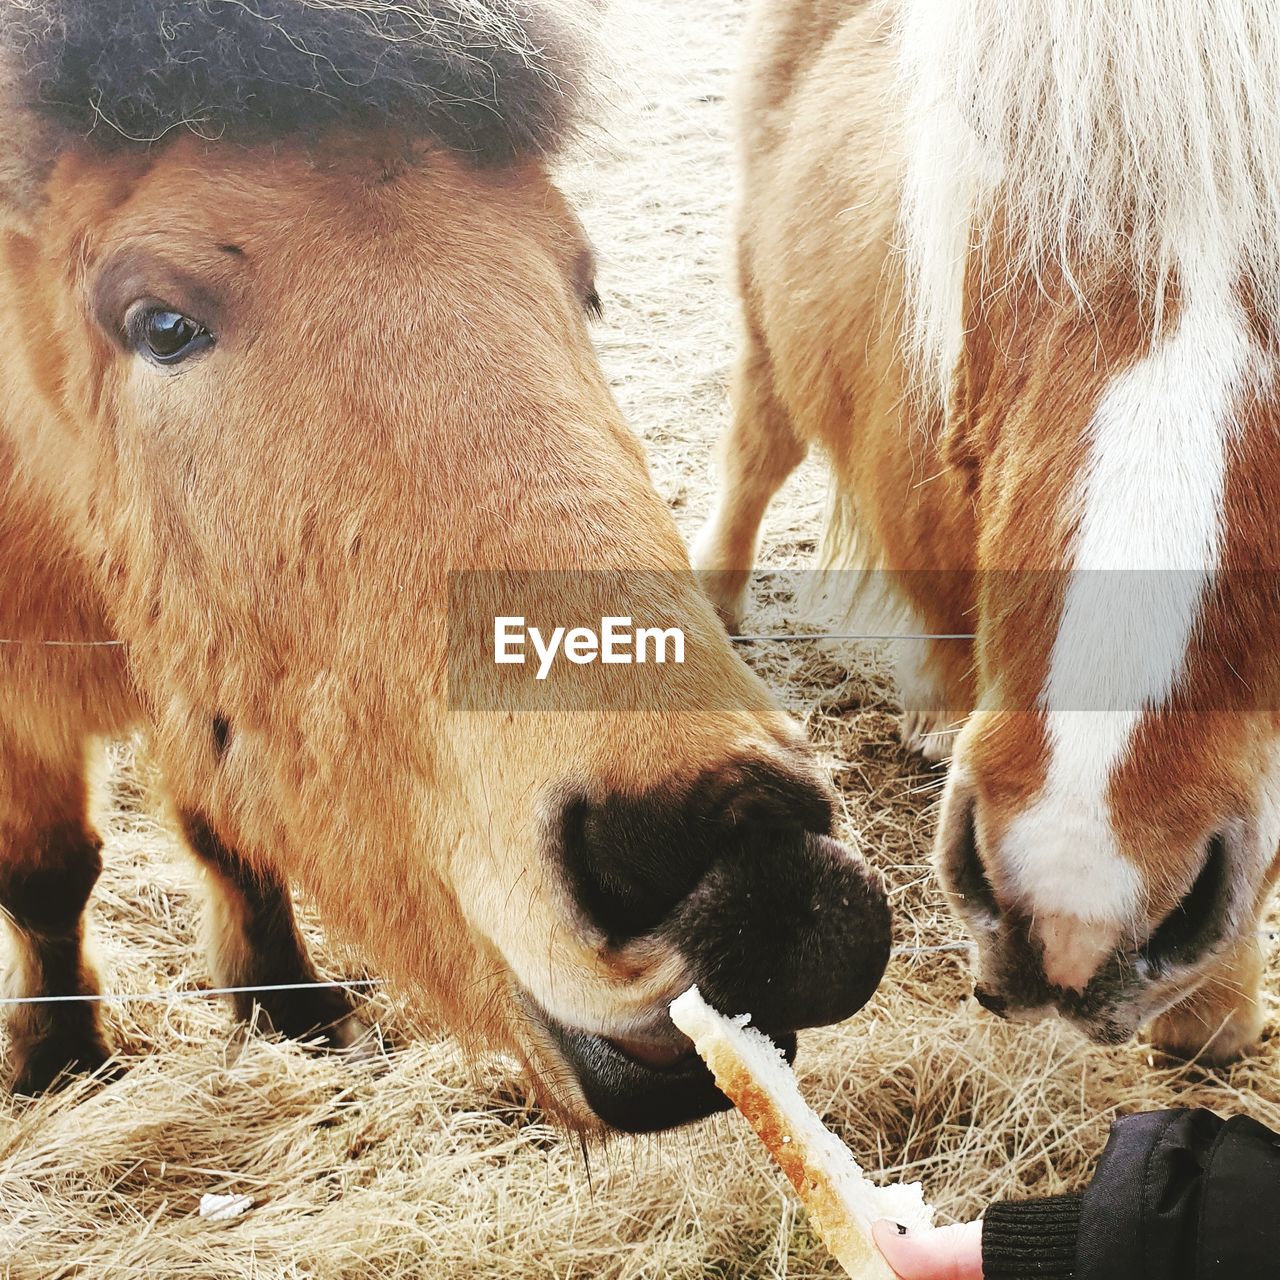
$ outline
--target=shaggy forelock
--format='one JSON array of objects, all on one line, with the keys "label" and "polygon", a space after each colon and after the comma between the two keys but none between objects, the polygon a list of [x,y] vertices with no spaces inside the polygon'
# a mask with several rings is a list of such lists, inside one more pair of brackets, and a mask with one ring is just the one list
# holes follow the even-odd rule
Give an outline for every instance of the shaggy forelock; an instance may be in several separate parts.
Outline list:
[{"label": "shaggy forelock", "polygon": [[62,130],[107,147],[151,145],[185,129],[213,139],[275,137],[336,127],[391,127],[493,163],[551,151],[572,122],[583,47],[578,32],[557,0],[536,7],[513,0],[130,0],[0,0],[0,48],[16,109],[33,111]]}]

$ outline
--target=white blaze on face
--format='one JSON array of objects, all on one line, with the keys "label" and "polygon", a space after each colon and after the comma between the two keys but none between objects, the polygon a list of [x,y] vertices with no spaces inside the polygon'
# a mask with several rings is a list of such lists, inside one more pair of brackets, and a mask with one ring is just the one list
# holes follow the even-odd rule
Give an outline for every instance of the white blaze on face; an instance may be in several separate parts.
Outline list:
[{"label": "white blaze on face", "polygon": [[1109,780],[1124,757],[1143,713],[1164,704],[1178,682],[1205,592],[1216,570],[1221,546],[1225,479],[1237,403],[1255,362],[1245,316],[1233,292],[1228,271],[1183,274],[1183,309],[1173,332],[1108,387],[1089,427],[1089,450],[1074,500],[1079,514],[1070,581],[1041,699],[1046,715],[1050,756],[1044,788],[1032,806],[1017,816],[1005,836],[998,855],[1010,884],[1036,916],[1051,982],[1080,987],[1141,914],[1143,889],[1138,870],[1119,848],[1107,796]]}]

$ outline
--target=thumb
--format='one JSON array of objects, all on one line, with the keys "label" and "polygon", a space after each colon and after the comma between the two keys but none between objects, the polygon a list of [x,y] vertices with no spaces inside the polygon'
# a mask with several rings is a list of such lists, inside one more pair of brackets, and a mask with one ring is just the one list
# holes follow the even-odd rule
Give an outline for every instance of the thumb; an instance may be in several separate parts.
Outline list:
[{"label": "thumb", "polygon": [[896,1224],[883,1220],[875,1223],[872,1230],[875,1243],[901,1280],[982,1280],[981,1221],[901,1234]]}]

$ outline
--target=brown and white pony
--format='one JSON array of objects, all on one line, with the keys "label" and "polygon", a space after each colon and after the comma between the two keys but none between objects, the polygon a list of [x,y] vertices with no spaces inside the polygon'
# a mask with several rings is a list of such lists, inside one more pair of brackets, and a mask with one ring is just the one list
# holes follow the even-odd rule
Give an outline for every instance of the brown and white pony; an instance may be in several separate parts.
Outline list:
[{"label": "brown and white pony", "polygon": [[[316,974],[295,927],[287,885],[304,886],[329,924],[472,1043],[517,1051],[567,1120],[648,1130],[700,1116],[724,1103],[665,1015],[667,1001],[696,979],[723,1008],[749,1009],[791,1049],[795,1027],[846,1017],[870,996],[888,959],[888,912],[879,882],[832,837],[832,796],[791,723],[731,651],[603,379],[587,328],[595,297],[591,248],[547,170],[570,124],[583,61],[572,17],[500,0],[200,1],[169,9],[146,0],[8,0],[0,6],[5,125],[0,183],[0,903],[17,943],[11,995],[92,994],[99,980],[82,951],[82,913],[102,864],[86,801],[85,756],[91,740],[145,726],[189,847],[208,873],[215,982],[234,986],[307,982]],[[554,620],[678,617],[687,630],[686,661],[667,673],[668,704],[628,699],[628,669],[573,713],[502,702],[499,677],[534,675],[449,649],[451,570],[485,570],[463,595],[492,628],[522,595],[517,570],[560,570]],[[9,1066],[18,1089],[40,1090],[68,1065],[97,1066],[109,1052],[93,1003],[20,1004],[9,1021]],[[344,996],[314,990],[258,996],[276,1030],[346,1043],[360,1029]],[[453,658],[472,683],[451,686]]]},{"label": "brown and white pony", "polygon": [[756,6],[741,118],[745,181],[738,248],[747,333],[723,455],[724,495],[696,553],[726,618],[738,612],[761,518],[776,488],[812,444],[829,456],[839,494],[826,554],[830,566],[878,570],[910,632],[977,634],[974,644],[942,640],[914,649],[899,672],[907,740],[938,758],[955,739],[935,855],[955,907],[978,939],[979,999],[1010,1016],[1056,1010],[1102,1041],[1122,1041],[1150,1020],[1159,1046],[1226,1060],[1260,1034],[1258,917],[1276,873],[1280,818],[1276,626],[1280,525],[1272,511],[1280,472],[1275,340],[1280,298],[1280,10],[1239,0],[900,0],[769,0]]}]

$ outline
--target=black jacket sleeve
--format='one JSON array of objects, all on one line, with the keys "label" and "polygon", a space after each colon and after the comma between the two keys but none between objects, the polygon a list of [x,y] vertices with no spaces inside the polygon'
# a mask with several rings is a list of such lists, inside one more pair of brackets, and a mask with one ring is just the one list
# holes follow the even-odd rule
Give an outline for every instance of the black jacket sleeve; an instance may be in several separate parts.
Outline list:
[{"label": "black jacket sleeve", "polygon": [[1178,1110],[1129,1116],[1115,1122],[1094,1178],[1082,1196],[993,1205],[983,1219],[984,1280],[1028,1280],[1035,1276],[1057,1280],[1276,1280],[1280,1275],[1280,1136],[1243,1115],[1225,1121],[1206,1110]]}]

